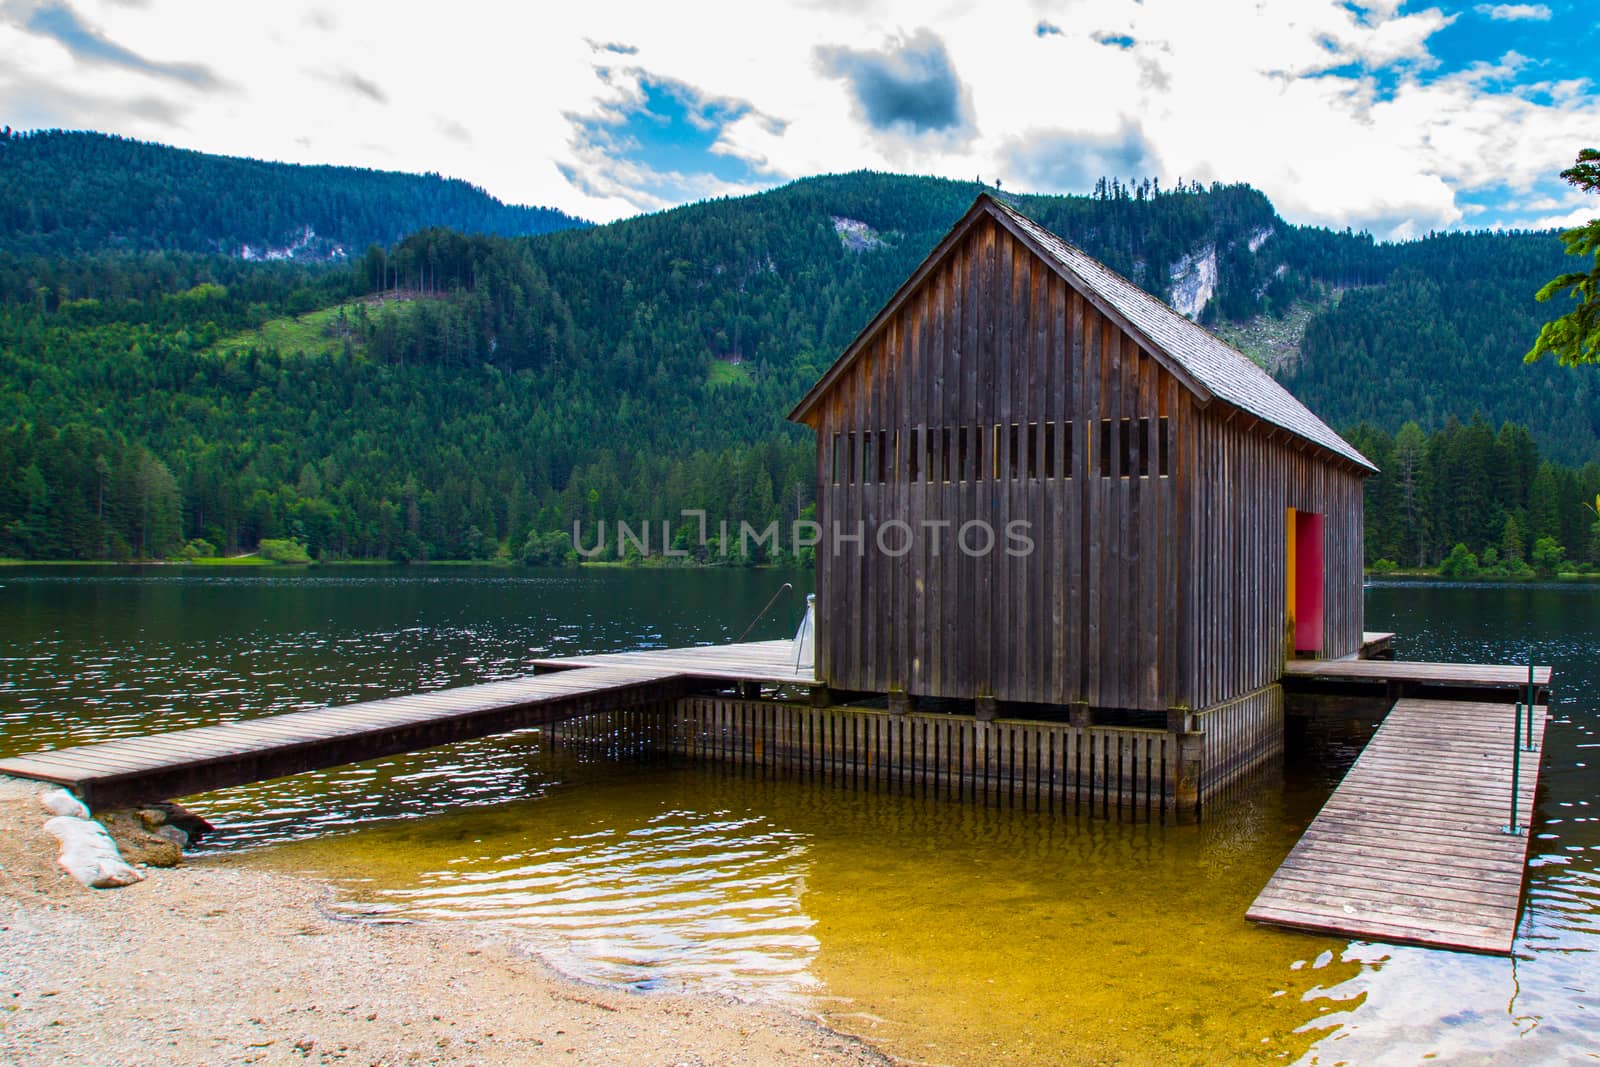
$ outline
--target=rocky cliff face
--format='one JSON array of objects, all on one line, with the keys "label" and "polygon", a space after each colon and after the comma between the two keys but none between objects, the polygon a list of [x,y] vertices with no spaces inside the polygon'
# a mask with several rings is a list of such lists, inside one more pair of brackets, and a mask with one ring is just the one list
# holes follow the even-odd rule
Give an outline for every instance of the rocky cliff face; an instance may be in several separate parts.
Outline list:
[{"label": "rocky cliff face", "polygon": [[1173,262],[1170,271],[1172,282],[1172,307],[1187,318],[1195,321],[1215,293],[1218,279],[1218,265],[1215,245],[1209,244]]}]

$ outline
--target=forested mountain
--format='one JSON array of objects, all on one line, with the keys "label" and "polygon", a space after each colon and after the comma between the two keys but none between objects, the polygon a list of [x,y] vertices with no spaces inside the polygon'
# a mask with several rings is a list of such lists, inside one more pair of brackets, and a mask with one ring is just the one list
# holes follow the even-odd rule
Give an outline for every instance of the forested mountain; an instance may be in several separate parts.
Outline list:
[{"label": "forested mountain", "polygon": [[1394,267],[1383,284],[1344,292],[1336,306],[1311,320],[1301,346],[1301,358],[1279,374],[1284,384],[1329,423],[1340,427],[1366,420],[1392,431],[1410,420],[1430,429],[1441,428],[1451,415],[1466,421],[1479,412],[1496,423],[1508,419],[1528,424],[1548,454],[1574,464],[1600,457],[1600,376],[1582,369],[1560,368],[1553,357],[1527,367],[1517,358],[1531,346],[1541,323],[1564,310],[1555,304],[1537,304],[1533,295],[1544,282],[1569,267],[1554,236],[1510,234],[1447,234],[1393,247]]},{"label": "forested mountain", "polygon": [[[257,264],[173,251],[0,259],[0,554],[76,558],[166,554],[199,537],[218,550],[248,550],[264,538],[298,537],[321,556],[433,558],[560,554],[573,519],[675,520],[681,508],[706,508],[709,520],[790,521],[812,503],[813,459],[808,434],[784,422],[785,413],[975,198],[976,183],[861,173],[809,179],[752,197],[714,201],[598,227],[513,239],[431,228],[365,252],[347,265]],[[1426,524],[1397,534],[1391,481],[1375,482],[1374,557],[1434,563],[1460,539],[1479,552],[1514,518],[1524,531],[1557,529],[1575,558],[1587,558],[1577,501],[1600,468],[1555,467],[1535,502],[1533,475],[1488,497],[1460,497],[1453,448],[1427,443],[1471,438],[1469,470],[1499,463],[1479,427],[1523,422],[1535,476],[1544,457],[1575,465],[1596,455],[1597,400],[1582,373],[1519,362],[1548,309],[1532,303],[1532,290],[1563,267],[1560,245],[1550,234],[1444,236],[1402,245],[1285,224],[1262,195],[1244,186],[1171,189],[1108,182],[1091,197],[1013,197],[1022,209],[1204,322],[1269,321],[1289,309],[1316,306],[1288,382],[1337,426],[1368,420],[1361,439],[1378,454],[1409,419],[1406,521]],[[1552,528],[1543,515],[1551,485],[1559,514]]]},{"label": "forested mountain", "polygon": [[4,129],[0,141],[0,253],[62,255],[108,250],[212,252],[256,258],[337,259],[361,254],[370,243],[388,245],[420,229],[440,225],[465,232],[512,236],[540,234],[586,224],[555,209],[506,205],[475,186],[456,179],[337,166],[304,166],[206,154],[97,133],[49,130],[20,134]]}]

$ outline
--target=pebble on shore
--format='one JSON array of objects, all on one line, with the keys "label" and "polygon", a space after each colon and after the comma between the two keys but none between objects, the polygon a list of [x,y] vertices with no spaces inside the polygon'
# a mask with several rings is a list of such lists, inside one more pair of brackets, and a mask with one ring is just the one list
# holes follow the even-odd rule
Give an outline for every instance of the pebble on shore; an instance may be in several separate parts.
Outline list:
[{"label": "pebble on shore", "polygon": [[214,828],[202,818],[170,802],[153,803],[140,808],[105,812],[96,818],[79,798],[67,790],[58,788],[39,794],[39,803],[54,816],[45,822],[45,829],[59,840],[61,848],[57,863],[84,886],[100,889],[121,887],[141,881],[144,877],[134,866],[173,868],[182,862],[183,850],[193,838]]}]

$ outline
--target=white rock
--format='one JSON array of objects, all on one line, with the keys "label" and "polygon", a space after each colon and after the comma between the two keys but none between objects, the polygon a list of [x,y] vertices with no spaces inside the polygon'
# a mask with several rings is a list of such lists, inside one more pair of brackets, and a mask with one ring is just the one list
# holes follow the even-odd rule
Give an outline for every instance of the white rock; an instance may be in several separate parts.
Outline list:
[{"label": "white rock", "polygon": [[1216,247],[1209,244],[1196,251],[1183,256],[1171,265],[1172,295],[1171,306],[1181,314],[1193,320],[1197,318],[1215,293],[1218,280],[1218,265]]},{"label": "white rock", "polygon": [[65,789],[58,788],[42,795],[39,800],[45,809],[55,815],[83,819],[90,819],[90,811],[75,795]]},{"label": "white rock", "polygon": [[44,823],[44,828],[62,843],[57,863],[83,885],[94,888],[110,888],[131,885],[145,877],[123,860],[116,846],[103,826],[93,819],[58,816]]}]

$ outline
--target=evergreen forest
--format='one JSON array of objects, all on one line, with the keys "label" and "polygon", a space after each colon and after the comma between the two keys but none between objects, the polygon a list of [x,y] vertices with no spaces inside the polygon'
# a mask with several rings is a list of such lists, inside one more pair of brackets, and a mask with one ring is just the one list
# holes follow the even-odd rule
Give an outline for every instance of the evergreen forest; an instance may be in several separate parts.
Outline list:
[{"label": "evergreen forest", "polygon": [[[258,552],[282,558],[571,562],[573,521],[682,522],[682,509],[704,509],[713,535],[722,520],[761,527],[810,514],[815,467],[810,433],[783,416],[974,200],[977,183],[870,173],[815,177],[746,198],[715,200],[593,228],[545,210],[507,207],[458,181],[224,159],[89,134],[42,133],[0,138],[0,557],[46,560],[208,558]],[[1532,294],[1567,264],[1554,233],[1447,234],[1391,245],[1362,234],[1288,225],[1253,188],[1105,181],[1089,196],[1009,196],[1023,210],[1166,300],[1197,300],[1197,317],[1240,343],[1383,469],[1367,488],[1368,557],[1379,569],[1454,566],[1457,573],[1519,574],[1600,564],[1600,399],[1593,373],[1519,360],[1550,313]],[[350,251],[265,260],[240,254],[308,230]],[[756,564],[773,556],[768,545],[713,544],[701,558]],[[1215,285],[1197,292],[1191,266],[1214,261]]]}]

